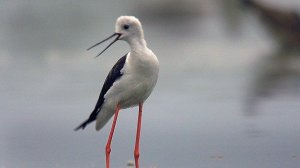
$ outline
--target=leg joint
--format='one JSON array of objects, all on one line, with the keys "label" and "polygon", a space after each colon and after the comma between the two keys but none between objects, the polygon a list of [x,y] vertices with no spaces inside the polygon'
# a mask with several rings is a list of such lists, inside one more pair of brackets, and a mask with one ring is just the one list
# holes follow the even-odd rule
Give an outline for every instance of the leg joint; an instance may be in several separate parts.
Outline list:
[{"label": "leg joint", "polygon": [[105,149],[106,153],[109,154],[111,153],[111,149],[110,146],[107,145]]},{"label": "leg joint", "polygon": [[139,158],[140,154],[138,150],[135,150],[134,152],[134,156],[136,159]]}]

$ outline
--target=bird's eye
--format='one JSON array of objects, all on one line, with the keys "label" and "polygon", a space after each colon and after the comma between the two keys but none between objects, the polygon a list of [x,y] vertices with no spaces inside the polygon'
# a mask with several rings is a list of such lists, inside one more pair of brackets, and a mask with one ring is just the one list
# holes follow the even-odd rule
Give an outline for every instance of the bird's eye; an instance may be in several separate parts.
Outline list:
[{"label": "bird's eye", "polygon": [[130,29],[129,28],[129,25],[126,24],[122,27],[126,30]]}]

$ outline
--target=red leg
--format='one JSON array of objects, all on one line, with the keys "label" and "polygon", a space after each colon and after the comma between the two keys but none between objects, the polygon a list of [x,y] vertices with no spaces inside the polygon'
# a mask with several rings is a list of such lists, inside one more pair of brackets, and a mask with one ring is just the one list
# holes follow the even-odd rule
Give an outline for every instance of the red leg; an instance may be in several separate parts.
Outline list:
[{"label": "red leg", "polygon": [[137,126],[136,139],[134,152],[135,162],[136,168],[139,168],[139,153],[140,155],[139,151],[140,137],[141,127],[142,113],[143,103],[139,103],[139,108],[138,121]]},{"label": "red leg", "polygon": [[106,168],[110,168],[110,160],[111,144],[113,136],[116,123],[119,111],[120,111],[120,107],[119,104],[117,104],[116,109],[114,116],[113,122],[112,125],[109,136],[106,146]]}]

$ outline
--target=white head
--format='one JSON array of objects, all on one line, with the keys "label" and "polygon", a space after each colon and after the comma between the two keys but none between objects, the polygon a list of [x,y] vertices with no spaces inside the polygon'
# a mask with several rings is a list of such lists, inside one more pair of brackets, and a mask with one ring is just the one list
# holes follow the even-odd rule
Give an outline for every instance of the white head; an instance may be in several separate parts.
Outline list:
[{"label": "white head", "polygon": [[96,56],[98,56],[100,55],[114,43],[119,40],[123,40],[127,42],[131,45],[139,44],[146,45],[146,43],[144,39],[144,35],[141,23],[140,22],[136,17],[132,16],[121,16],[117,19],[115,27],[115,33],[107,38],[98,43],[87,49],[88,50],[108,40],[113,37],[117,36],[101,53]]},{"label": "white head", "polygon": [[141,23],[140,22],[136,17],[132,16],[121,16],[116,20],[115,31],[116,33],[121,34],[119,38],[120,40],[129,41],[133,40],[134,39],[144,39],[144,35]]}]

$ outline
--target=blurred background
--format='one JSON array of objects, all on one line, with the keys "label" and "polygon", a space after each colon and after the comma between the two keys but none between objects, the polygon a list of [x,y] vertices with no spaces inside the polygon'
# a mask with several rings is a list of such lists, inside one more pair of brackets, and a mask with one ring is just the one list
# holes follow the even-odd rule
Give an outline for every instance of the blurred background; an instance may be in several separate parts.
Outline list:
[{"label": "blurred background", "polygon": [[[84,131],[74,132],[74,128],[89,116],[96,102],[106,75],[117,60],[130,50],[126,42],[118,42],[100,57],[94,58],[103,48],[99,48],[86,52],[87,48],[113,33],[116,18],[121,15],[134,15],[141,20],[148,45],[158,57],[160,62],[160,76],[155,90],[145,104],[141,142],[141,164],[143,168],[157,167],[162,168],[212,168],[237,167],[250,168],[257,167],[272,168],[277,167],[298,168],[300,164],[300,19],[300,0],[164,0],[143,1],[133,0],[101,1],[91,0],[87,1],[71,0],[52,1],[42,0],[0,0],[0,119],[0,168],[32,168],[36,167],[53,168],[105,167],[105,146],[111,123],[98,133],[94,129],[94,123],[88,126]],[[137,115],[137,108],[122,110],[118,121],[111,152],[112,167],[125,168],[127,161],[133,159],[133,153]]]}]

